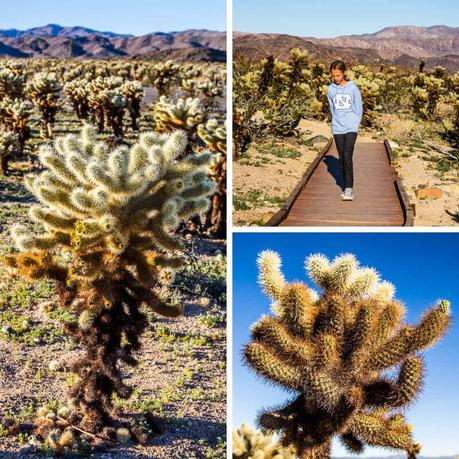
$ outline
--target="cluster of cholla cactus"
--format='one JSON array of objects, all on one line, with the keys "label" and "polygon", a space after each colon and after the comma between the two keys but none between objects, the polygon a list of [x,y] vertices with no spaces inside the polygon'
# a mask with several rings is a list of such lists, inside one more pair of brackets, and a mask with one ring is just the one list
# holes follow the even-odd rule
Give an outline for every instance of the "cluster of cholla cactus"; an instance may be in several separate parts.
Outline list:
[{"label": "cluster of cholla cactus", "polygon": [[105,77],[99,76],[88,84],[88,101],[90,109],[93,115],[98,128],[99,132],[103,131],[105,124],[111,128],[116,138],[123,136],[123,120],[127,104],[127,100],[122,90],[123,80],[121,77]]},{"label": "cluster of cholla cactus", "polygon": [[215,184],[215,191],[211,199],[211,205],[207,217],[206,227],[217,237],[224,237],[226,234],[226,212],[227,208],[226,193],[227,162],[226,149],[226,124],[215,119],[210,119],[204,124],[198,125],[198,134],[204,143],[209,151],[213,152],[210,170],[210,174]]},{"label": "cluster of cholla cactus", "polygon": [[438,102],[445,92],[444,82],[442,78],[420,72],[415,75],[410,77],[408,80],[411,86],[411,91],[413,102],[413,109],[418,118],[425,119],[433,119]]},{"label": "cluster of cholla cactus", "polygon": [[47,438],[48,444],[67,445],[71,434],[78,437],[84,431],[99,441],[127,439],[136,433],[119,421],[113,413],[112,396],[128,398],[133,390],[123,382],[120,364],[137,365],[135,354],[140,350],[142,333],[148,325],[147,316],[141,309],[142,304],[161,315],[176,317],[183,311],[159,297],[154,288],[171,281],[174,271],[182,265],[182,246],[174,232],[180,220],[208,208],[208,196],[213,190],[213,184],[208,178],[209,153],[201,153],[176,161],[186,147],[186,134],[178,130],[172,134],[143,133],[132,147],[110,148],[106,143],[97,141],[93,129],[86,125],[79,136],[69,135],[55,139],[53,144],[42,145],[39,152],[40,160],[46,169],[26,180],[26,185],[41,203],[30,208],[30,217],[43,228],[38,234],[16,225],[12,232],[19,253],[4,257],[4,262],[13,273],[32,281],[45,278],[55,280],[60,306],[72,312],[76,319],[66,326],[66,330],[85,352],[69,366],[77,376],[75,384],[71,387],[65,416],[59,415],[44,416],[40,412],[36,422],[36,433]]},{"label": "cluster of cholla cactus", "polygon": [[41,72],[36,74],[34,78],[28,82],[26,89],[28,95],[36,105],[42,117],[40,122],[41,132],[42,139],[48,139],[52,138],[52,129],[54,124],[57,111],[60,105],[59,99],[62,85],[59,81],[57,74],[53,72]]},{"label": "cluster of cholla cactus", "polygon": [[138,121],[140,115],[140,107],[143,96],[143,89],[141,83],[138,81],[127,81],[122,84],[121,90],[126,98],[128,112],[129,112],[131,120],[131,124],[132,130],[139,130]]},{"label": "cluster of cholla cactus", "polygon": [[177,129],[186,131],[190,140],[195,139],[198,125],[204,120],[204,113],[201,104],[200,99],[196,98],[178,99],[176,103],[171,102],[166,96],[161,96],[159,100],[153,107],[153,114],[157,132],[172,132]]},{"label": "cluster of cholla cactus", "polygon": [[11,156],[12,152],[14,146],[17,141],[17,137],[14,133],[7,131],[0,131],[0,175],[6,174],[8,170],[8,162]]},{"label": "cluster of cholla cactus", "polygon": [[15,99],[5,98],[0,103],[0,111],[3,123],[6,128],[17,136],[18,151],[23,153],[24,149],[25,143],[30,136],[30,126],[29,122],[33,109],[32,103],[27,100],[16,98]]},{"label": "cluster of cholla cactus", "polygon": [[415,458],[421,447],[413,438],[412,427],[406,423],[403,411],[418,395],[423,381],[424,364],[420,352],[435,343],[445,332],[450,322],[450,306],[448,301],[442,300],[427,312],[416,326],[404,322],[405,307],[394,298],[394,286],[382,280],[374,269],[360,267],[354,256],[349,254],[339,256],[331,262],[323,255],[313,255],[307,258],[306,265],[309,276],[322,290],[321,296],[302,282],[287,283],[280,269],[281,261],[277,253],[265,250],[258,259],[260,284],[272,302],[272,315],[263,317],[251,327],[253,341],[244,348],[245,361],[267,380],[291,391],[296,395],[284,405],[262,411],[257,421],[264,432],[279,433],[282,446],[294,446],[298,458],[330,458],[332,438],[336,436],[351,453],[358,454],[368,445],[407,451],[408,458]]},{"label": "cluster of cholla cactus", "polygon": [[[89,110],[90,110],[88,97],[89,93],[88,88],[89,81],[85,78],[74,78],[66,82],[64,86],[64,92],[71,104],[78,119],[83,120],[87,120],[89,116]],[[71,73],[68,77],[74,76]]]},{"label": "cluster of cholla cactus", "polygon": [[273,435],[267,434],[257,431],[253,428],[243,423],[238,429],[233,429],[232,439],[233,441],[232,451],[233,459],[295,459],[294,451],[290,448],[283,448],[278,442],[274,441]]},{"label": "cluster of cholla cactus", "polygon": [[159,62],[154,65],[150,71],[150,79],[153,85],[158,91],[159,97],[167,95],[172,85],[177,84],[180,80],[179,73],[180,75],[180,66],[172,61],[173,60],[169,60],[163,63]]}]

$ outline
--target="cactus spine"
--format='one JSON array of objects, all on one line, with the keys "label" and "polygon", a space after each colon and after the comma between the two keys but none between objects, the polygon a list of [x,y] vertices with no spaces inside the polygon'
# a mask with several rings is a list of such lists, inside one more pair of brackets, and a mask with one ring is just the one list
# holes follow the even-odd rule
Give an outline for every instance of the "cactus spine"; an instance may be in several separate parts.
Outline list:
[{"label": "cactus spine", "polygon": [[[449,302],[443,300],[426,313],[418,325],[408,325],[403,322],[404,308],[393,296],[395,288],[389,283],[380,281],[378,273],[374,269],[360,267],[354,256],[347,254],[338,257],[332,262],[322,255],[313,255],[307,258],[306,265],[310,278],[323,289],[319,299],[303,282],[287,283],[282,275],[279,255],[267,250],[259,256],[260,284],[273,303],[273,314],[262,318],[252,326],[252,342],[244,348],[245,361],[266,379],[293,392],[295,396],[283,406],[262,411],[257,421],[262,430],[269,433],[279,432],[282,446],[293,446],[301,459],[330,457],[332,437],[338,436],[349,451],[357,454],[363,451],[365,444],[405,450],[411,459],[420,452],[420,445],[413,440],[411,429],[400,410],[407,406],[417,395],[422,384],[423,362],[419,353],[437,341],[445,332],[450,321]],[[384,375],[385,370],[398,369],[398,376],[393,379]]]}]

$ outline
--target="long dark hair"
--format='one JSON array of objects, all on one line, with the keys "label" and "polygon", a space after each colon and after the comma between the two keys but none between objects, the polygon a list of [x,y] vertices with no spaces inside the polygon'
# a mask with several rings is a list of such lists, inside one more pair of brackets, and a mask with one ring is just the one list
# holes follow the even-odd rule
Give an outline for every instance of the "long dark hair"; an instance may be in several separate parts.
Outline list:
[{"label": "long dark hair", "polygon": [[[335,69],[341,70],[345,75],[346,70],[346,65],[344,61],[340,60],[336,60],[332,62],[330,66],[330,72]],[[345,80],[347,80],[347,77],[344,75]]]}]

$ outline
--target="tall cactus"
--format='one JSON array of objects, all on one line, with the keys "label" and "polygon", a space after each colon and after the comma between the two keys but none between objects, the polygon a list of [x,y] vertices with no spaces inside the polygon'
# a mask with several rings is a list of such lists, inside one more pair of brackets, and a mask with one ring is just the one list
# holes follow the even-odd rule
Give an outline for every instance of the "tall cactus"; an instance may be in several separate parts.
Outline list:
[{"label": "tall cactus", "polygon": [[[445,332],[450,321],[449,301],[442,300],[425,314],[417,326],[403,323],[404,306],[393,298],[394,288],[389,282],[381,282],[376,271],[369,268],[361,268],[353,255],[347,254],[338,257],[332,262],[322,255],[313,255],[307,258],[306,265],[310,277],[323,291],[321,296],[300,282],[287,283],[280,269],[281,262],[277,253],[265,250],[258,259],[260,284],[273,303],[271,316],[264,316],[252,326],[252,342],[244,348],[245,361],[266,379],[295,393],[295,397],[283,406],[263,411],[258,420],[260,427],[266,432],[279,432],[281,444],[294,446],[300,459],[330,458],[332,437],[337,436],[350,452],[358,454],[368,445],[405,450],[410,458],[416,457],[421,446],[412,439],[411,426],[406,424],[402,411],[417,395],[422,384],[424,364],[419,353],[437,341]],[[388,369],[396,369],[398,374],[394,379],[386,375]]]},{"label": "tall cactus", "polygon": [[[214,187],[207,178],[210,155],[203,153],[191,156],[182,161],[175,161],[186,145],[186,135],[179,131],[171,135],[142,134],[138,143],[129,148],[121,147],[112,150],[104,143],[96,141],[94,131],[86,125],[80,136],[71,135],[56,139],[53,146],[45,145],[40,148],[40,160],[48,169],[28,180],[26,185],[42,204],[31,207],[30,217],[44,228],[37,236],[20,226],[11,230],[20,254],[7,256],[3,259],[13,272],[32,281],[45,277],[55,280],[61,307],[71,310],[78,319],[66,327],[67,331],[85,351],[84,355],[71,365],[71,371],[77,373],[78,379],[70,389],[69,422],[93,433],[111,437],[117,433],[113,428],[120,426],[112,413],[112,394],[127,399],[132,391],[122,380],[120,364],[137,365],[133,353],[141,349],[140,337],[148,324],[147,317],[139,308],[143,303],[158,314],[174,317],[181,314],[181,308],[168,304],[155,293],[154,288],[170,280],[175,270],[183,264],[179,253],[184,249],[173,233],[179,220],[207,208],[209,194]],[[37,431],[43,437],[63,425],[37,420]]]},{"label": "tall cactus", "polygon": [[24,80],[23,76],[19,74],[8,68],[0,68],[0,100],[3,100],[5,98],[14,98],[23,96],[24,84]]},{"label": "tall cactus", "polygon": [[141,83],[137,81],[127,81],[122,85],[121,89],[123,93],[126,98],[127,104],[127,108],[129,112],[131,120],[131,126],[134,131],[139,129],[138,124],[138,120],[140,116],[140,106],[143,96],[143,89]]},{"label": "tall cactus", "polygon": [[62,87],[55,72],[42,72],[35,75],[34,79],[28,83],[26,90],[27,90],[29,96],[36,105],[42,117],[41,122],[41,135],[43,139],[48,139],[52,138],[52,128],[55,122],[56,115],[59,105],[60,92]]},{"label": "tall cactus", "polygon": [[33,108],[32,104],[26,100],[5,98],[0,103],[0,111],[2,114],[3,122],[7,129],[15,134],[17,138],[18,151],[23,153],[26,140],[30,137],[29,119],[31,115]]},{"label": "tall cactus", "polygon": [[238,429],[233,429],[232,440],[233,438],[233,459],[294,459],[294,452],[289,448],[284,448],[275,441],[272,435],[266,435],[243,423]]},{"label": "tall cactus", "polygon": [[206,225],[215,236],[224,238],[226,235],[226,211],[227,207],[226,178],[227,165],[226,144],[226,124],[222,123],[215,119],[211,119],[205,124],[198,125],[198,135],[204,141],[206,148],[214,153],[211,165],[211,176],[216,185],[215,192],[211,199],[211,205],[207,217]]},{"label": "tall cactus", "polygon": [[12,151],[13,147],[17,140],[17,136],[13,133],[8,131],[0,131],[0,175],[5,175],[8,170],[8,162],[11,156]]},{"label": "tall cactus", "polygon": [[88,96],[89,94],[87,86],[89,82],[86,78],[77,78],[72,80],[65,83],[64,88],[65,95],[66,95],[72,105],[76,115],[81,120],[87,120],[89,115],[89,105]]}]

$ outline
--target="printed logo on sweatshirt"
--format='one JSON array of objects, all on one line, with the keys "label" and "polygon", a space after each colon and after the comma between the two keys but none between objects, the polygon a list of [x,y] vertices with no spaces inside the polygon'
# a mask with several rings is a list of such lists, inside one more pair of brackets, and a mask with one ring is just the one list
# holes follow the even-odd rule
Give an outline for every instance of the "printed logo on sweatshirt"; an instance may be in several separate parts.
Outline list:
[{"label": "printed logo on sweatshirt", "polygon": [[350,94],[336,94],[334,98],[334,104],[336,109],[339,110],[349,109],[351,108],[352,98]]}]

